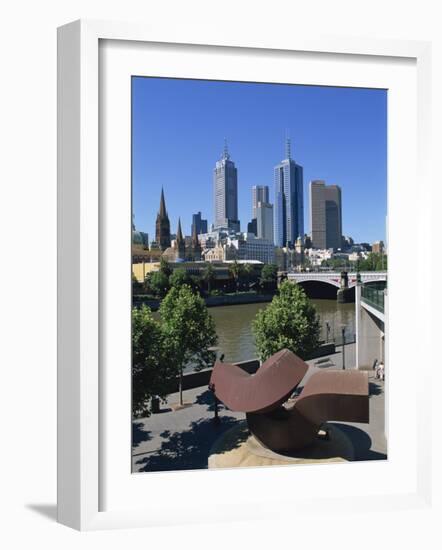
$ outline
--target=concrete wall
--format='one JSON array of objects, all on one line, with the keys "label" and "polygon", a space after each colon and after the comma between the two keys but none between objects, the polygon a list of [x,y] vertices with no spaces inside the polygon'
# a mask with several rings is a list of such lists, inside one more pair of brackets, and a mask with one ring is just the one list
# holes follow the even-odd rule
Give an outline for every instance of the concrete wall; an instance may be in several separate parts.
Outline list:
[{"label": "concrete wall", "polygon": [[385,363],[385,356],[384,341],[385,329],[384,322],[373,313],[364,308],[361,302],[361,289],[359,284],[356,289],[356,306],[355,310],[356,320],[356,365],[358,369],[371,369],[376,359]]},{"label": "concrete wall", "polygon": [[[247,304],[254,303],[262,303],[271,302],[273,298],[274,294],[231,294],[233,295],[219,296],[210,296],[205,298],[206,306],[211,307],[229,305]],[[160,300],[146,300],[134,294],[133,301],[134,306],[140,306],[143,304],[149,306],[152,311],[157,311],[160,305]]]},{"label": "concrete wall", "polygon": [[245,304],[255,303],[271,302],[273,298],[274,294],[236,294],[238,295],[231,294],[233,295],[221,296],[210,296],[205,299],[207,307],[226,305]]}]

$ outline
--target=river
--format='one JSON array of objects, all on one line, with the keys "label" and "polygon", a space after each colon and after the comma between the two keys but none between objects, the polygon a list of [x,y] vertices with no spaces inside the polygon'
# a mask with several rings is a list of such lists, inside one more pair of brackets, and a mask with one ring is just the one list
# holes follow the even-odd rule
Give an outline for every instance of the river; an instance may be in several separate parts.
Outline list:
[{"label": "river", "polygon": [[[214,307],[208,309],[215,321],[217,334],[219,339],[218,344],[221,353],[225,354],[224,361],[235,362],[247,360],[257,357],[251,325],[258,311],[268,306],[266,303]],[[329,325],[329,340],[336,338],[341,341],[341,326],[346,324],[346,340],[351,342],[354,338],[355,326],[355,303],[340,304],[335,300],[318,299],[313,301],[320,318],[321,329],[320,340],[326,340],[326,321]]]}]

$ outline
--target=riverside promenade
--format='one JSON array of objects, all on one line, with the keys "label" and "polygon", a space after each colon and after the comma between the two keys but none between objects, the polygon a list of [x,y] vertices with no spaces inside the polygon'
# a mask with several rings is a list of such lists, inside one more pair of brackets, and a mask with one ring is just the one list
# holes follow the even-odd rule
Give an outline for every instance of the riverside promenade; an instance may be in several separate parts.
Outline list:
[{"label": "riverside promenade", "polygon": [[[227,410],[223,405],[219,405],[219,423],[215,424],[213,420],[214,415],[213,396],[205,385],[184,392],[185,407],[177,410],[178,394],[170,394],[167,404],[161,404],[160,413],[154,414],[147,418],[137,419],[133,421],[133,443],[132,466],[133,472],[164,471],[202,469],[207,468],[209,452],[215,441],[226,431],[245,419],[245,415]],[[370,411],[370,424],[333,423],[350,438],[354,447],[356,460],[366,460],[387,459],[387,447],[384,432],[385,405],[384,382],[374,379],[374,373],[370,370],[369,377],[370,397],[369,401]],[[335,354],[307,361],[312,367],[303,382],[316,371],[324,369],[342,369],[342,348],[338,347]],[[355,344],[345,345],[345,360],[346,368],[355,368]]]}]

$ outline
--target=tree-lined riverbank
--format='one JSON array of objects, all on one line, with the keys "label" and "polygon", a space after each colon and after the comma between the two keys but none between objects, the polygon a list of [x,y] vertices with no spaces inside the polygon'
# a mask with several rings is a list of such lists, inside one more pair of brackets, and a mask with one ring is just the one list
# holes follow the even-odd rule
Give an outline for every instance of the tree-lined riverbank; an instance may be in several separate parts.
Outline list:
[{"label": "tree-lined riverbank", "polygon": [[[267,303],[272,301],[274,294],[262,294],[254,292],[240,292],[236,293],[219,295],[214,295],[203,297],[207,307],[229,306],[261,303]],[[151,296],[137,295],[133,297],[133,306],[138,307],[144,304],[149,307],[152,311],[158,311],[162,300],[152,298]]]}]

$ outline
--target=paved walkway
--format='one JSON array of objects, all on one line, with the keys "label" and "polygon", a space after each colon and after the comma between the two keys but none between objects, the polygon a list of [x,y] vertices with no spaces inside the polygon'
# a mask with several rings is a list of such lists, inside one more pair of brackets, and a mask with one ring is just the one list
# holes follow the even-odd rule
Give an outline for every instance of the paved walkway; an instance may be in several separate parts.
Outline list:
[{"label": "paved walkway", "polygon": [[[133,424],[133,472],[178,470],[207,468],[209,450],[220,435],[246,417],[243,413],[236,413],[219,406],[220,423],[213,423],[213,397],[211,392],[205,387],[184,391],[184,402],[189,405],[179,410],[172,410],[172,406],[178,402],[178,394],[171,394],[168,399],[168,404],[161,404],[161,412],[147,418],[135,420]],[[374,379],[374,375],[370,371],[370,424],[335,423],[350,437],[354,445],[357,460],[386,459],[386,443],[384,433],[384,383]],[[342,354],[339,347],[339,353],[323,358],[307,362],[312,366],[307,377],[320,369],[342,369]],[[349,344],[345,350],[345,358],[346,368],[355,368],[355,344]]]}]

